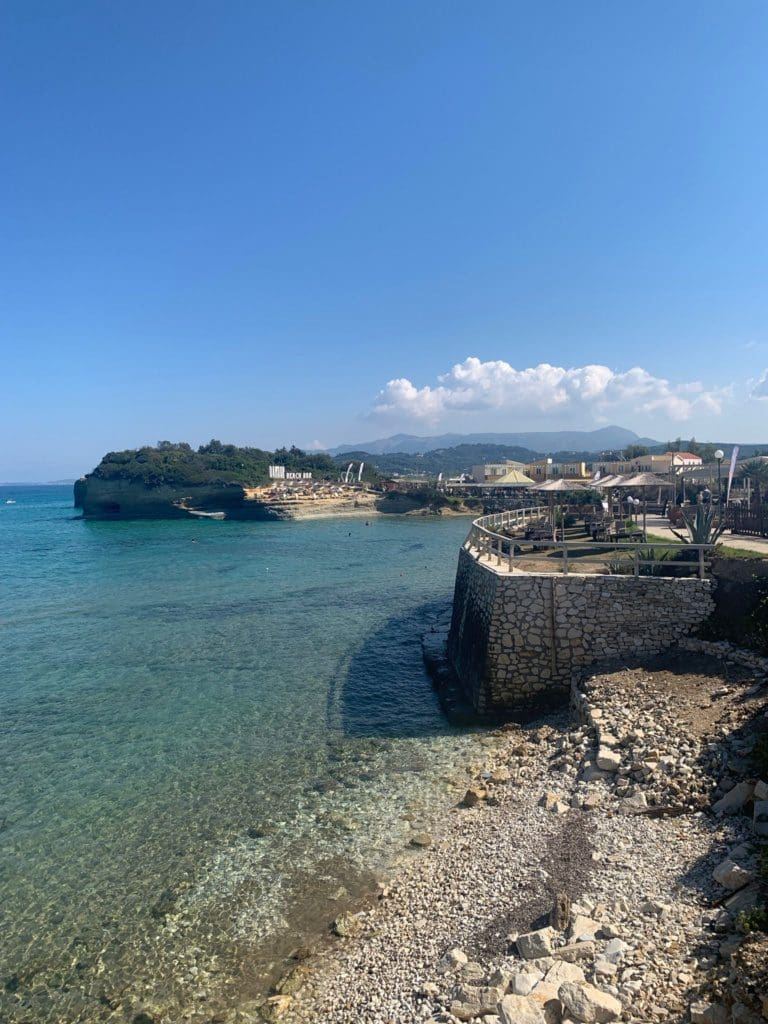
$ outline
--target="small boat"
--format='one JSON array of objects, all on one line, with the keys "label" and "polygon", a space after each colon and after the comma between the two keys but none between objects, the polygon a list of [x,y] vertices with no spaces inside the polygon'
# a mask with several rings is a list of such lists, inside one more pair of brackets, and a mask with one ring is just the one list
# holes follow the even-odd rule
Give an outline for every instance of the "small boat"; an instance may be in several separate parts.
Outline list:
[{"label": "small boat", "polygon": [[185,509],[190,515],[195,517],[216,520],[224,520],[226,517],[226,513],[222,511],[209,512],[189,509]]},{"label": "small boat", "polygon": [[16,503],[15,499],[6,499],[5,504],[9,505],[16,504]]}]

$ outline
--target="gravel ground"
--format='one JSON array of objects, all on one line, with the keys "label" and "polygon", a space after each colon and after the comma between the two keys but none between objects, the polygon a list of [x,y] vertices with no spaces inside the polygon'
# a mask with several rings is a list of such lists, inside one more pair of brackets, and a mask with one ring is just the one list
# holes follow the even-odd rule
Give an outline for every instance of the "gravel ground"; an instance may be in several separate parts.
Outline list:
[{"label": "gravel ground", "polygon": [[[484,1020],[487,1024],[518,1019],[481,1006],[483,993],[517,991],[520,971],[537,975],[543,1015],[530,1020],[572,1020],[563,1001],[542,1002],[572,949],[567,935],[555,935],[551,948],[535,959],[521,957],[518,934],[546,928],[555,896],[565,893],[573,903],[571,919],[591,922],[592,936],[573,955],[586,989],[618,1007],[600,1020],[690,1021],[690,1004],[722,991],[723,964],[741,941],[723,901],[730,895],[712,879],[712,870],[735,845],[747,859],[752,855],[750,822],[745,815],[717,816],[700,804],[716,799],[736,780],[743,744],[737,723],[766,710],[765,680],[705,658],[686,674],[675,661],[595,676],[586,685],[579,721],[564,712],[524,728],[512,727],[490,734],[485,762],[468,767],[472,806],[454,805],[431,836],[413,835],[418,845],[405,852],[390,884],[381,886],[377,901],[337,922],[335,944],[296,964],[266,1005],[242,1008],[232,1020],[280,1019],[288,1024],[408,1024],[419,1021]],[[622,766],[606,772],[596,765],[597,753],[612,741]],[[669,792],[680,793],[688,779],[697,800],[669,809]],[[623,947],[610,963],[611,939]],[[676,698],[680,691],[673,718],[666,704]],[[665,750],[651,749],[662,735]]]}]

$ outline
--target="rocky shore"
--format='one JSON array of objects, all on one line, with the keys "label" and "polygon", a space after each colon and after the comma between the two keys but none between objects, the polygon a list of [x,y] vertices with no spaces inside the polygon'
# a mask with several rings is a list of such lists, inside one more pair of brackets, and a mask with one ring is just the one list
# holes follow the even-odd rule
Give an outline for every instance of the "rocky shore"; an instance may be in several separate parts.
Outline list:
[{"label": "rocky shore", "polygon": [[574,686],[572,708],[525,726],[506,726],[487,734],[485,760],[467,767],[467,778],[439,826],[426,833],[415,821],[410,844],[393,875],[370,903],[335,920],[327,946],[313,951],[298,949],[272,996],[234,1010],[227,1023],[281,1019],[288,1024],[396,1024],[479,1021],[489,1024],[565,1024],[615,1021],[753,1024],[768,1018],[768,940],[764,907],[768,865],[768,663],[724,645],[691,643],[646,663],[600,671]]}]

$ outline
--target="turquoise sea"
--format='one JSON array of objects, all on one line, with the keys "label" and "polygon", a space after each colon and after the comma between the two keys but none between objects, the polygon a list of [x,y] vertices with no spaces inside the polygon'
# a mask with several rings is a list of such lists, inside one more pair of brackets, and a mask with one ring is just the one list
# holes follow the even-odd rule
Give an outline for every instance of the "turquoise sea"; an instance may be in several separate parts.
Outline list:
[{"label": "turquoise sea", "polygon": [[69,487],[0,487],[0,1021],[14,1022],[134,1021],[213,1021],[219,1011],[262,992],[290,950],[324,928],[406,843],[438,798],[446,801],[446,778],[475,750],[479,738],[446,725],[421,662],[419,639],[436,609],[450,600],[458,549],[469,521],[388,517],[295,523],[175,522],[86,522],[77,516]]}]

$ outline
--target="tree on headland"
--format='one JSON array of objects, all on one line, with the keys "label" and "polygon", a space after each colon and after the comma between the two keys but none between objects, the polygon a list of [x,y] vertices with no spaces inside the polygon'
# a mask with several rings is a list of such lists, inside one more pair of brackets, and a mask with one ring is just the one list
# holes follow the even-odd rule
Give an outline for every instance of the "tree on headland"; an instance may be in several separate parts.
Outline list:
[{"label": "tree on headland", "polygon": [[94,476],[104,479],[121,479],[139,482],[149,487],[239,483],[255,487],[269,480],[269,466],[275,463],[282,464],[295,471],[312,471],[315,476],[337,477],[338,468],[328,455],[321,453],[306,453],[297,448],[280,449],[275,453],[252,447],[240,447],[212,439],[207,445],[201,445],[196,452],[185,442],[175,443],[161,440],[155,447],[147,446],[138,449],[107,453],[93,472]]},{"label": "tree on headland", "polygon": [[166,440],[161,440],[157,442],[156,448],[160,451],[172,451],[191,452],[192,450],[191,446],[186,442],[173,442]]},{"label": "tree on headland", "polygon": [[[222,442],[216,439],[211,439],[208,444],[199,446],[198,451],[199,454],[221,454],[225,451],[225,447]],[[225,446],[228,447],[235,447],[233,446]]]}]

